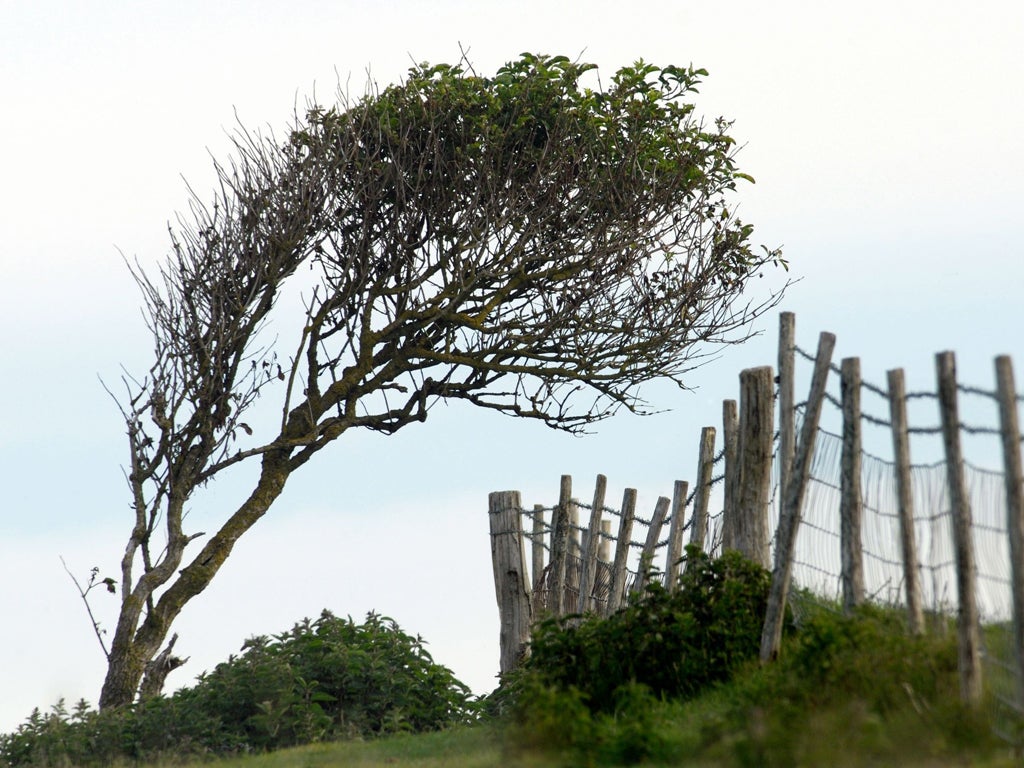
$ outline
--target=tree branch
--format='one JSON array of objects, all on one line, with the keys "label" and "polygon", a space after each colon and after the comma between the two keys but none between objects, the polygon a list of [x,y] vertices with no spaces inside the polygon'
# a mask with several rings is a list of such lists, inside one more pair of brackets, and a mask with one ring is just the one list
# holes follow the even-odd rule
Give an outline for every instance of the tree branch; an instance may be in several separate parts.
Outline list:
[{"label": "tree branch", "polygon": [[[68,567],[62,555],[60,559],[64,569],[74,584],[86,608],[91,625],[105,657],[109,660],[111,655],[103,638],[104,631],[92,611],[88,595],[97,584],[96,580],[98,576],[99,570],[96,566],[91,570],[89,581],[84,590],[77,579]],[[115,591],[112,579],[107,578],[100,581],[111,592]]]}]

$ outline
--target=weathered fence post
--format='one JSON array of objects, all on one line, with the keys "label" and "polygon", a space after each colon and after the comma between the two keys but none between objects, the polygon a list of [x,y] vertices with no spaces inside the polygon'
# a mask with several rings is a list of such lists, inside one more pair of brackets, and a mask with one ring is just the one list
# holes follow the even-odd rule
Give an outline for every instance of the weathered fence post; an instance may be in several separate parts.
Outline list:
[{"label": "weathered fence post", "polygon": [[555,616],[562,616],[564,612],[564,587],[566,579],[566,565],[570,541],[570,508],[572,493],[572,479],[570,475],[562,475],[560,483],[559,503],[554,512],[548,591],[548,610]]},{"label": "weathered fence post", "polygon": [[670,530],[667,547],[666,562],[664,577],[664,585],[667,590],[674,591],[677,586],[682,548],[682,537],[685,525],[684,519],[688,486],[687,481],[675,481],[671,509],[671,519]]},{"label": "weathered fence post", "polygon": [[779,382],[778,386],[779,430],[779,449],[778,453],[780,486],[780,497],[784,495],[791,471],[795,448],[795,316],[793,312],[781,312],[780,317],[779,346],[778,351]]},{"label": "weathered fence post", "polygon": [[960,442],[960,423],[958,413],[955,355],[951,352],[936,354],[936,361],[943,439],[946,456],[947,478],[951,507],[958,590],[958,628],[960,691],[964,702],[972,704],[979,702],[982,693],[980,656],[980,637],[975,589],[975,562],[973,549],[971,512],[963,470],[963,459]]},{"label": "weathered fence post", "polygon": [[598,556],[601,563],[609,564],[610,556],[611,520],[602,519],[601,524],[601,532],[602,534],[599,546]]},{"label": "weathered fence post", "polygon": [[582,550],[579,517],[579,502],[575,497],[570,500],[569,508],[570,536],[571,545],[569,549],[569,553],[579,557]]},{"label": "weathered fence post", "polygon": [[516,669],[528,651],[532,616],[529,579],[526,568],[526,559],[522,529],[520,495],[518,491],[494,492],[489,495],[489,516],[493,570],[500,625],[499,643],[500,647],[500,674],[506,674]]},{"label": "weathered fence post", "polygon": [[636,583],[635,591],[642,594],[648,581],[654,558],[655,551],[662,526],[669,509],[670,501],[668,497],[659,497],[656,506],[641,555],[639,568]]},{"label": "weathered fence post", "polygon": [[607,479],[603,474],[598,474],[595,485],[595,489],[583,555],[583,565],[579,588],[579,599],[577,607],[577,612],[582,614],[591,609],[593,587],[596,582],[598,551],[601,527],[601,520],[605,499]]},{"label": "weathered fence post", "polygon": [[607,608],[607,616],[618,610],[622,603],[627,573],[627,560],[629,552],[636,502],[637,493],[635,489],[627,488],[624,492],[621,510],[621,515],[614,559],[612,567]]},{"label": "weathered fence post", "polygon": [[545,558],[544,553],[544,507],[540,505],[534,505],[532,515],[532,541],[531,545],[532,563],[531,575],[535,593],[542,589]]},{"label": "weathered fence post", "polygon": [[723,405],[723,416],[724,470],[722,546],[723,551],[729,549],[736,549],[736,528],[737,502],[739,494],[739,463],[738,459],[739,441],[739,432],[737,402],[733,400],[724,400]]},{"label": "weathered fence post", "polygon": [[607,519],[602,519],[601,524],[602,535],[598,551],[598,571],[595,583],[595,596],[603,593],[604,601],[603,605],[595,605],[595,611],[603,615],[607,615],[607,602],[610,594],[611,578],[611,569],[610,542],[612,538],[611,533],[611,521]]},{"label": "weathered fence post", "polygon": [[690,544],[703,548],[707,534],[709,513],[709,502],[714,464],[714,451],[716,431],[714,427],[704,427],[702,431],[698,462],[697,481],[694,498],[690,540]]},{"label": "weathered fence post", "polygon": [[1007,521],[1011,566],[1014,636],[1014,652],[1017,682],[1016,693],[1018,711],[1024,712],[1024,471],[1022,467],[1021,447],[1016,392],[1012,364],[1009,356],[1000,356],[995,360],[1004,461],[1004,475],[1007,504]]},{"label": "weathered fence post", "polygon": [[860,362],[858,358],[852,357],[841,360],[841,397],[843,420],[841,470],[841,578],[844,610],[848,615],[864,600],[864,588],[862,534],[863,505],[861,483],[862,448],[860,395],[861,385]]},{"label": "weathered fence post", "polygon": [[774,425],[773,372],[769,365],[742,371],[740,375],[739,472],[739,491],[735,546],[743,555],[765,567],[769,565],[768,515],[771,493],[771,468]]},{"label": "weathered fence post", "polygon": [[782,501],[779,525],[776,534],[775,559],[760,652],[762,662],[769,661],[777,655],[781,641],[782,627],[792,568],[792,561],[800,519],[800,509],[809,474],[835,339],[834,334],[823,332],[820,336],[809,396],[791,473]]},{"label": "weathered fence post", "polygon": [[579,595],[579,585],[581,573],[581,554],[582,548],[580,538],[579,507],[577,498],[571,498],[569,504],[569,545],[567,549],[566,568],[564,585],[565,595],[563,599],[563,610],[567,613],[575,611],[578,603]]},{"label": "weathered fence post", "polygon": [[914,523],[914,509],[911,483],[909,438],[904,377],[903,369],[894,369],[887,372],[895,465],[902,558],[909,630],[915,635],[924,632],[924,622]]}]

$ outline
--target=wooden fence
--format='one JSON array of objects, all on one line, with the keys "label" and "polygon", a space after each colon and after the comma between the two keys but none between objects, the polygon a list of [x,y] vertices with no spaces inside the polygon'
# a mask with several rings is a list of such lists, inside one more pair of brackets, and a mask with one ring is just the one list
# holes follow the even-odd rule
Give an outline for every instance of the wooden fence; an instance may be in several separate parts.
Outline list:
[{"label": "wooden fence", "polygon": [[[688,482],[676,481],[672,498],[659,497],[650,520],[636,515],[636,489],[626,488],[619,511],[605,506],[606,476],[597,475],[592,504],[585,504],[572,497],[572,476],[561,476],[559,503],[551,509],[538,505],[524,514],[519,491],[494,492],[489,498],[492,559],[500,620],[501,670],[503,674],[517,667],[527,649],[532,623],[537,616],[594,613],[609,615],[623,606],[633,592],[642,592],[651,575],[660,572],[668,589],[675,588],[686,528],[690,528],[690,543],[703,547],[707,528],[708,495],[713,462],[714,428],[704,429],[699,476],[706,479],[697,498],[690,497],[695,513],[685,525],[683,511],[687,503]],[[589,524],[584,528],[579,521],[580,508],[589,510]],[[618,517],[617,535],[611,535],[612,517]],[[646,528],[642,541],[632,539],[636,531]],[[527,569],[527,542],[529,542],[531,567]],[[530,532],[524,531],[523,520],[530,520]],[[659,541],[661,533],[667,529],[667,538]],[[551,513],[551,523],[544,521],[547,513]],[[611,544],[616,547],[612,558]],[[631,551],[639,553],[631,559]]]},{"label": "wooden fence", "polygon": [[[605,477],[598,477],[591,505],[573,499],[571,478],[564,475],[550,525],[544,522],[545,507],[524,511],[518,491],[493,493],[489,499],[495,584],[501,625],[501,671],[514,669],[528,649],[530,627],[536,617],[589,611],[606,614],[617,610],[632,591],[642,589],[648,569],[664,549],[661,571],[669,589],[675,584],[685,530],[690,530],[690,541],[708,549],[731,548],[772,569],[772,584],[761,644],[762,661],[777,655],[794,568],[815,555],[798,552],[800,525],[809,512],[829,526],[836,523],[839,548],[836,565],[843,609],[849,611],[866,600],[865,555],[862,537],[866,511],[877,524],[878,511],[864,505],[862,462],[878,460],[862,450],[862,426],[866,419],[891,431],[893,485],[900,602],[905,605],[909,631],[925,631],[919,548],[922,521],[949,520],[946,532],[930,533],[931,538],[948,536],[953,554],[961,695],[966,702],[977,702],[982,692],[980,621],[977,599],[976,535],[961,440],[962,431],[998,434],[1003,458],[1002,524],[986,521],[985,530],[1005,551],[1009,574],[990,578],[1009,595],[1012,652],[1005,663],[1012,683],[1006,702],[1024,715],[1024,498],[1017,396],[1010,358],[1003,356],[995,359],[996,391],[958,385],[953,352],[936,354],[936,392],[906,393],[902,368],[889,371],[885,388],[861,381],[859,358],[845,358],[838,367],[831,362],[836,337],[822,332],[815,355],[807,355],[795,345],[795,316],[781,314],[777,381],[770,366],[741,371],[739,402],[727,399],[723,405],[723,450],[715,456],[715,427],[703,429],[695,484],[677,480],[672,498],[660,497],[642,542],[633,540],[636,492],[627,488],[619,511],[605,507]],[[842,413],[838,509],[804,509],[808,486],[820,482],[812,474],[816,443],[826,434],[819,426],[823,405],[832,402]],[[945,478],[943,509],[916,510],[910,450],[910,433],[933,431],[942,434]],[[960,421],[958,395],[963,392],[988,396],[999,405],[999,428],[970,428]],[[907,401],[911,396],[936,399],[941,424],[933,429],[908,426]],[[807,400],[798,404],[795,398],[797,352],[814,362]],[[888,420],[861,413],[861,394],[866,389],[888,401]],[[721,481],[722,514],[709,515],[711,487]],[[839,374],[839,399],[827,393],[827,383],[832,372]],[[641,552],[635,569],[627,567],[631,546]],[[579,509],[590,511],[586,526],[578,524]],[[619,517],[617,534],[611,534],[613,517]],[[774,426],[775,402],[778,406],[778,429]],[[876,559],[890,556],[868,551]]]}]

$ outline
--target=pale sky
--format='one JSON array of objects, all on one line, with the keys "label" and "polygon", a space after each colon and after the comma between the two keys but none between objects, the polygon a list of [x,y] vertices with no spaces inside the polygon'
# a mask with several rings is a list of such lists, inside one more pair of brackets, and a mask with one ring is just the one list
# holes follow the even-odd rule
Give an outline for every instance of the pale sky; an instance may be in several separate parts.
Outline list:
[{"label": "pale sky", "polygon": [[[821,329],[838,334],[837,358],[859,354],[865,377],[881,384],[888,368],[904,366],[910,388],[934,387],[934,352],[954,349],[963,381],[992,388],[992,357],[1008,352],[1024,366],[1021,298],[1024,276],[1017,230],[1024,204],[1024,108],[1018,92],[1024,79],[1024,5],[1014,2],[731,2],[453,2],[196,2],[7,2],[0,4],[0,205],[3,239],[0,245],[0,473],[5,491],[0,521],[0,731],[14,728],[36,706],[98,696],[105,664],[60,556],[83,578],[94,564],[114,575],[130,522],[129,498],[120,467],[127,455],[122,423],[99,378],[116,386],[121,368],[144,372],[150,348],[123,255],[153,264],[167,250],[166,222],[188,202],[183,175],[200,191],[211,185],[210,154],[223,159],[234,123],[283,132],[295,107],[311,97],[330,102],[340,80],[360,92],[368,74],[382,86],[401,77],[413,61],[455,61],[461,44],[485,74],[524,51],[576,56],[599,64],[604,76],[637,59],[703,67],[710,73],[696,103],[700,114],[733,118],[741,168],[758,179],[736,198],[759,243],[783,247],[796,279],[780,308],[796,312],[798,344],[812,349]],[[775,363],[776,315],[759,324],[767,333],[694,373],[695,393],[651,386],[648,399],[670,412],[643,419],[622,414],[582,439],[467,408],[435,409],[429,421],[388,438],[350,433],[297,474],[269,515],[244,537],[212,586],[183,612],[177,650],[193,660],[169,679],[173,689],[237,651],[248,635],[280,631],[324,608],[359,619],[373,608],[428,639],[433,655],[480,694],[493,688],[498,661],[498,628],[487,535],[487,492],[519,488],[526,503],[554,504],[561,473],[572,473],[584,497],[598,472],[608,474],[610,500],[632,485],[648,507],[678,479],[693,479],[700,427],[719,424],[722,398],[737,397],[736,376],[743,367]],[[211,526],[236,503],[244,484],[227,482],[196,499],[192,519]],[[115,601],[98,594],[95,607],[108,628],[116,617]]]}]

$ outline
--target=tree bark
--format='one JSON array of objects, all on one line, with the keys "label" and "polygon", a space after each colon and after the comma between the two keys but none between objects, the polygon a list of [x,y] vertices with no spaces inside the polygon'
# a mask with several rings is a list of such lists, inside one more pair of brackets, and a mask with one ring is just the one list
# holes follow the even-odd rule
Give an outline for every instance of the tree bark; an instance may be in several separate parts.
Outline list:
[{"label": "tree bark", "polygon": [[157,655],[153,660],[146,664],[143,678],[140,688],[140,699],[145,699],[160,695],[163,690],[167,676],[170,672],[186,663],[190,657],[183,658],[173,655],[173,648],[179,636],[175,633],[164,650]]}]

